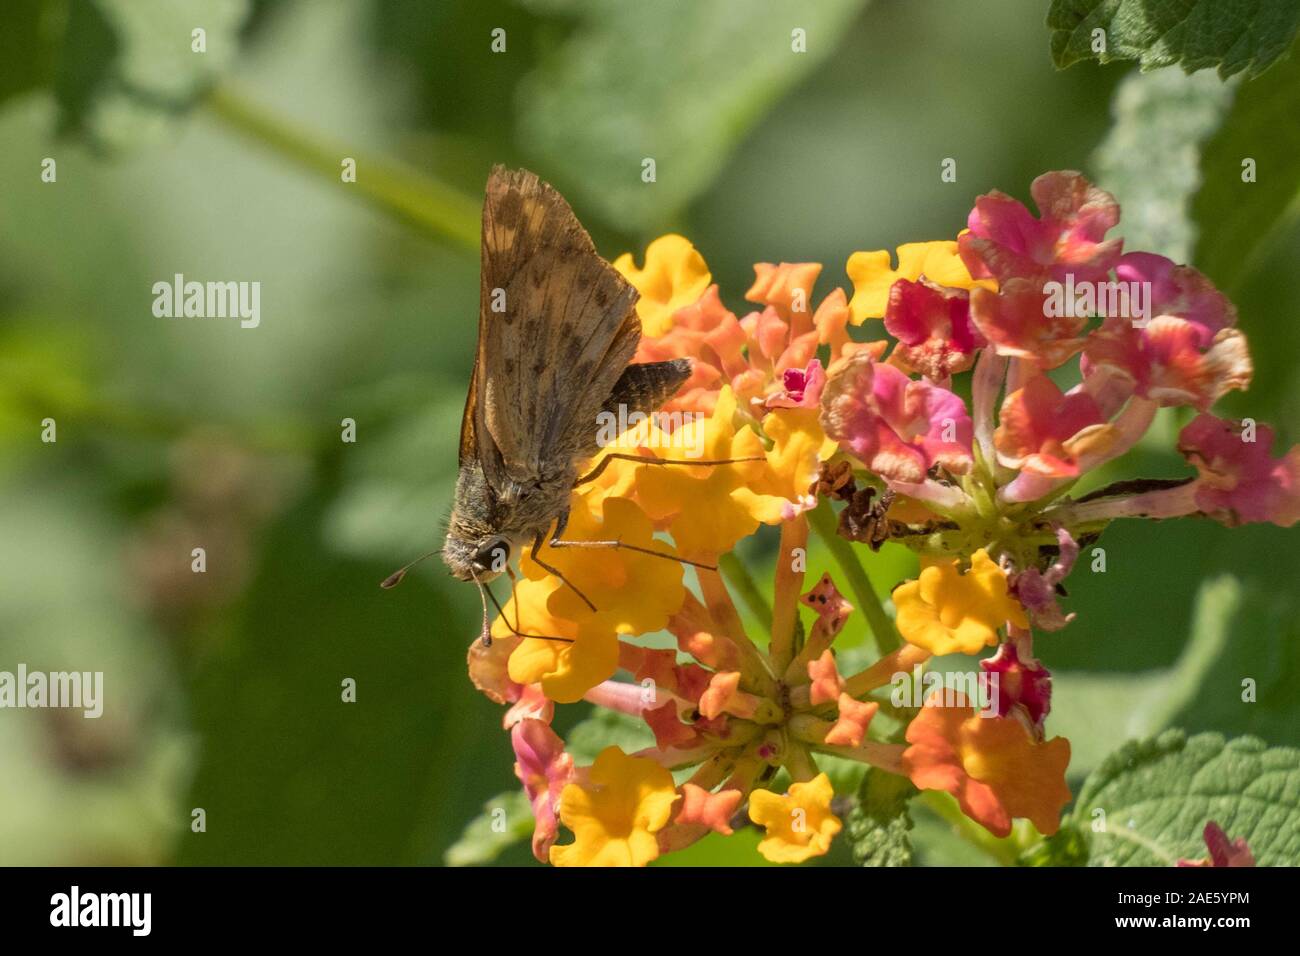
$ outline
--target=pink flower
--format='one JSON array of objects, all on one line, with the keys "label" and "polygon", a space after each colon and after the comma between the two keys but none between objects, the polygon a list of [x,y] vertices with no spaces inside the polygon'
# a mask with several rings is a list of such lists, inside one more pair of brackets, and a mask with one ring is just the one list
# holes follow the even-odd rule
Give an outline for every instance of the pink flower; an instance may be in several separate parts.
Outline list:
[{"label": "pink flower", "polygon": [[1180,266],[1167,258],[1153,253],[1135,252],[1121,256],[1116,266],[1116,274],[1122,282],[1143,282],[1151,284],[1149,317],[1171,316],[1186,319],[1201,329],[1201,347],[1207,346],[1218,331],[1236,324],[1236,310],[1230,301],[1199,271],[1189,266]]},{"label": "pink flower", "polygon": [[831,372],[823,397],[822,424],[827,436],[839,441],[878,474],[888,479],[910,483],[921,483],[931,467],[937,463],[953,474],[965,474],[972,465],[972,424],[963,402],[956,394],[924,380],[913,380],[897,368],[876,362],[869,353],[859,351]]},{"label": "pink flower", "polygon": [[516,758],[514,769],[532,805],[535,821],[532,849],[535,857],[541,862],[547,862],[550,847],[555,843],[558,831],[557,809],[561,792],[572,779],[574,773],[573,758],[564,751],[564,743],[545,722],[531,718],[519,721],[511,731],[511,739]]},{"label": "pink flower", "polygon": [[1137,328],[1126,318],[1110,318],[1089,338],[1081,364],[1084,375],[1094,380],[1093,389],[1104,383],[1110,390],[1127,390],[1165,406],[1190,404],[1204,411],[1229,390],[1248,388],[1253,370],[1245,338],[1237,329],[1225,328],[1210,333],[1205,326],[1183,318],[1161,315],[1151,320],[1144,328]]},{"label": "pink flower", "polygon": [[681,721],[676,701],[670,700],[661,705],[642,710],[641,715],[654,734],[657,748],[666,751],[674,748],[685,749],[698,742],[699,734],[697,730]]},{"label": "pink flower", "polygon": [[1057,586],[1068,576],[1079,554],[1079,546],[1067,529],[1058,527],[1056,531],[1059,549],[1058,559],[1044,572],[1032,567],[1015,575],[1010,588],[1029,614],[1031,623],[1042,630],[1051,631],[1062,630],[1075,616],[1074,612],[1068,615],[1063,614],[1057,601]]},{"label": "pink flower", "polygon": [[1213,867],[1217,868],[1244,867],[1254,867],[1256,863],[1245,839],[1240,837],[1231,841],[1220,825],[1213,821],[1208,821],[1204,828],[1203,837],[1210,855],[1209,859],[1194,861],[1180,858],[1175,865],[1181,867]]},{"label": "pink flower", "polygon": [[1014,643],[1009,641],[1001,644],[993,657],[980,661],[980,667],[986,675],[997,674],[997,717],[1017,716],[1017,709],[1036,740],[1044,739],[1043,723],[1050,710],[1051,694],[1051,673],[1036,660],[1032,659],[1022,661]]},{"label": "pink flower", "polygon": [[969,313],[969,293],[965,290],[942,287],[923,278],[915,282],[900,278],[891,286],[884,322],[886,329],[900,341],[890,360],[907,370],[921,373],[937,382],[947,380],[953,373],[969,369],[973,363],[976,350],[986,344],[982,335],[972,326]]},{"label": "pink flower", "polygon": [[1073,478],[1089,467],[1090,460],[1106,456],[1115,439],[1115,428],[1107,422],[1094,398],[1080,386],[1064,394],[1046,374],[1037,374],[1023,387],[1007,396],[1002,407],[999,426],[994,436],[999,462],[1008,467],[1048,478]]},{"label": "pink flower", "polygon": [[999,355],[1027,359],[1045,370],[1057,367],[1083,348],[1086,340],[1081,334],[1087,321],[1085,316],[1049,315],[1048,297],[1038,279],[1018,277],[1006,280],[997,293],[981,288],[973,289],[971,297],[971,320]]},{"label": "pink flower", "polygon": [[819,407],[821,395],[826,381],[826,374],[819,359],[813,358],[804,369],[792,368],[783,371],[783,391],[767,399],[764,406],[768,409],[779,407],[794,408],[794,407],[815,408]]},{"label": "pink flower", "polygon": [[1250,522],[1270,522],[1287,528],[1300,520],[1300,446],[1293,447],[1282,459],[1272,459],[1270,451],[1274,438],[1273,430],[1267,425],[1246,425],[1242,422],[1220,419],[1202,412],[1180,432],[1178,449],[1198,470],[1199,476],[1195,483],[1195,503],[1202,511],[1229,526]]},{"label": "pink flower", "polygon": [[958,238],[960,256],[974,278],[996,278],[1000,283],[1015,276],[1061,281],[1072,273],[1076,282],[1105,280],[1121,254],[1121,239],[1104,240],[1105,233],[1119,222],[1119,206],[1110,194],[1092,185],[1082,174],[1072,171],[1055,171],[1036,177],[1030,190],[1042,216],[1036,220],[1022,203],[996,190],[979,197],[968,219],[969,231]]}]

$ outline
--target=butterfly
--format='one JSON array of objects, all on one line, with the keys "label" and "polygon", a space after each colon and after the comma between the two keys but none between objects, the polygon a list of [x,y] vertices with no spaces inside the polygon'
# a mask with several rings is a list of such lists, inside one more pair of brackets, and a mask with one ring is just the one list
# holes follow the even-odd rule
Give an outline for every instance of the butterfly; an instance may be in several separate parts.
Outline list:
[{"label": "butterfly", "polygon": [[[532,561],[570,587],[593,611],[596,607],[577,585],[541,556],[542,547],[623,548],[709,568],[674,555],[617,541],[573,541],[562,539],[574,488],[595,479],[614,458],[657,464],[719,465],[747,459],[675,460],[620,453],[608,453],[590,472],[585,469],[600,452],[597,424],[602,414],[651,415],[692,375],[690,359],[631,364],[641,336],[636,289],[600,255],[563,196],[533,173],[496,166],[488,178],[482,220],[480,309],[476,355],[460,432],[457,479],[448,531],[440,553],[454,577],[474,583],[491,598],[487,584],[503,573],[526,548]],[[485,598],[483,643],[490,644]],[[405,567],[383,583],[391,588],[405,572]]]}]

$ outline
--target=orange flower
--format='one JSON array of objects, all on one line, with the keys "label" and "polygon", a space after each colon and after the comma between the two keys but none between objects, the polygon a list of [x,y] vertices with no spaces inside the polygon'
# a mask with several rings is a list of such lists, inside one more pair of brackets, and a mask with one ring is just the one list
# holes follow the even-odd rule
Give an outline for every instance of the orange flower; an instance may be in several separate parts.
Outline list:
[{"label": "orange flower", "polygon": [[850,317],[844,292],[836,288],[813,310],[812,289],[822,268],[818,263],[756,264],[756,278],[745,298],[763,307],[738,319],[721,301],[716,286],[709,286],[694,300],[677,307],[668,322],[645,328],[634,362],[653,362],[682,357],[693,359],[692,376],[663,407],[665,411],[689,410],[711,413],[724,385],[730,386],[743,416],[760,417],[765,404],[787,391],[787,376],[800,374],[816,356],[819,345],[829,345],[832,360],[864,348],[879,356],[887,343],[854,343],[845,331]]},{"label": "orange flower", "polygon": [[836,722],[827,733],[825,740],[827,745],[855,747],[859,746],[864,739],[868,728],[879,707],[877,702],[861,702],[844,693],[840,693],[838,700],[838,717]]},{"label": "orange flower", "polygon": [[681,824],[698,824],[724,835],[730,835],[734,832],[729,822],[745,796],[741,790],[732,788],[713,793],[689,782],[681,787],[683,801],[675,822]]},{"label": "orange flower", "polygon": [[1063,777],[1071,755],[1069,741],[1061,737],[1037,744],[1019,721],[1013,718],[986,718],[978,716],[959,693],[954,707],[942,706],[942,694],[933,695],[907,728],[906,739],[911,745],[902,755],[903,768],[917,788],[947,791],[956,797],[964,813],[1001,838],[1010,834],[1012,817],[1029,818],[1042,834],[1056,833],[1062,808],[1072,797]]}]

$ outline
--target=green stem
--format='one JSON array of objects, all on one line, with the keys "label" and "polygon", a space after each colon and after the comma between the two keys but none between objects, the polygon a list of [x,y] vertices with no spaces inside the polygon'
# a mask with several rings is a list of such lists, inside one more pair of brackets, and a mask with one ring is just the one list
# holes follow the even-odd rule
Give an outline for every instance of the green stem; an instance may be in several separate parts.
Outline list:
[{"label": "green stem", "polygon": [[[205,103],[210,113],[225,124],[275,153],[337,185],[344,185],[383,211],[434,238],[451,243],[469,252],[477,251],[480,240],[479,204],[458,190],[408,166],[378,157],[359,158],[354,149],[327,142],[314,132],[293,125],[282,116],[250,100],[226,85],[212,90]],[[356,182],[343,184],[341,180],[342,161],[346,156],[356,160]]]},{"label": "green stem", "polygon": [[732,552],[728,552],[719,557],[719,567],[728,584],[739,594],[749,611],[757,619],[763,633],[770,633],[772,621],[772,610],[757,585],[747,566]]},{"label": "green stem", "polygon": [[927,790],[920,796],[925,805],[953,827],[956,833],[969,843],[988,854],[1002,866],[1014,866],[1018,864],[1020,849],[1013,837],[999,838],[964,814],[954,798],[946,792]]},{"label": "green stem", "polygon": [[837,534],[835,514],[828,500],[822,500],[817,508],[807,514],[810,525],[828,547],[847,579],[849,587],[860,610],[864,613],[876,643],[878,651],[882,656],[896,650],[901,644],[901,640],[891,620],[887,614],[865,570],[858,560],[851,545]]}]

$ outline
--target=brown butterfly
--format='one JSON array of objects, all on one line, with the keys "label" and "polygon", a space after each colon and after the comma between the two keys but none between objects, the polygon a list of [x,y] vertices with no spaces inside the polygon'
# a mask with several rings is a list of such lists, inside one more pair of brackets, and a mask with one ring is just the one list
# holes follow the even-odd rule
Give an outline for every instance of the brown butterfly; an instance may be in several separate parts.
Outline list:
[{"label": "brown butterfly", "polygon": [[[531,172],[496,166],[488,177],[482,222],[481,295],[477,352],[461,427],[458,476],[447,536],[440,554],[456,578],[474,582],[491,598],[487,583],[510,569],[510,562],[528,546],[531,560],[566,583],[594,611],[595,606],[572,581],[538,555],[543,547],[624,548],[692,564],[674,555],[615,541],[563,541],[572,489],[597,477],[616,458],[659,464],[718,465],[734,460],[672,460],[612,452],[587,474],[583,469],[599,452],[597,423],[602,412],[653,413],[691,376],[689,358],[630,365],[642,332],[636,309],[637,291],[597,253],[591,239],[561,195]],[[383,583],[388,588],[400,581],[404,568]],[[485,599],[483,641],[489,644]]]}]

